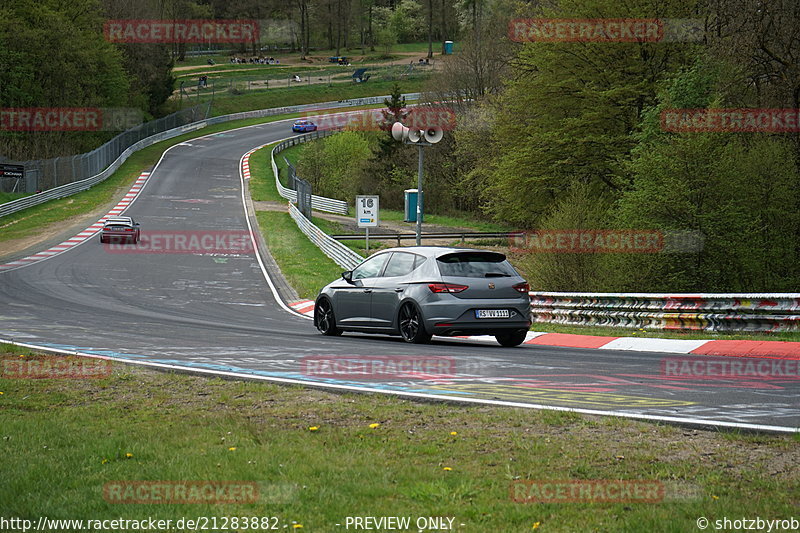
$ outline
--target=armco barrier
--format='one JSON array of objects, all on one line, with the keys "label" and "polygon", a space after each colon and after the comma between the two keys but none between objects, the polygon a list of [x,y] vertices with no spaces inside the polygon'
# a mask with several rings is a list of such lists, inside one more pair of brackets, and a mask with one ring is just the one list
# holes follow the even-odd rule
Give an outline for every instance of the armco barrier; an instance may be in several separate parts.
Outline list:
[{"label": "armco barrier", "polygon": [[531,312],[533,322],[586,326],[597,326],[673,330],[734,332],[771,332],[796,331],[800,329],[800,293],[752,294],[707,294],[579,293],[531,292]]},{"label": "armco barrier", "polygon": [[[381,103],[390,96],[381,96],[283,107],[244,112],[208,118],[187,124],[183,126],[149,136],[129,146],[106,168],[91,177],[65,185],[49,189],[41,193],[0,204],[0,217],[52,200],[65,197],[87,189],[106,179],[133,153],[150,145],[193,130],[202,128],[206,126],[234,120],[263,117],[314,110],[371,105]],[[420,98],[420,93],[409,93],[402,96],[409,100],[414,100]],[[153,120],[138,127],[146,129],[151,127]],[[16,163],[24,166],[26,162]]]},{"label": "armco barrier", "polygon": [[[271,156],[271,162],[275,179],[276,188],[281,196],[293,203],[297,203],[297,195],[296,191],[285,187],[280,183],[279,175],[275,161],[275,155],[289,147],[328,136],[336,132],[336,130],[326,130],[313,132],[288,139],[280,143],[273,148]],[[312,194],[312,209],[322,211],[344,215],[348,215],[348,202],[315,195]]]},{"label": "armco barrier", "polygon": [[303,233],[339,266],[347,270],[351,270],[365,259],[354,251],[338,242],[325,233],[305,217],[291,202],[289,205],[289,212]]}]

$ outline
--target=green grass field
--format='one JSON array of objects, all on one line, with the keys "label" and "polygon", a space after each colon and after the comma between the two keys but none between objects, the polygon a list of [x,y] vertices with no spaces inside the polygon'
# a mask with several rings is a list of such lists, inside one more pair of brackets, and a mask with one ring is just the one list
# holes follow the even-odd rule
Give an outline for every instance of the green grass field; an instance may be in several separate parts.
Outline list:
[{"label": "green grass field", "polygon": [[[455,532],[576,531],[693,532],[697,518],[786,518],[796,515],[799,449],[797,436],[751,436],[728,432],[704,432],[610,418],[594,418],[559,412],[413,402],[382,395],[338,394],[295,387],[167,374],[114,363],[112,374],[96,379],[0,379],[0,453],[4,455],[0,493],[4,517],[81,519],[215,517],[277,517],[277,530],[288,531],[338,532],[348,516],[451,517]],[[256,503],[120,503],[103,496],[106,483],[130,485],[139,481],[164,481],[168,483],[228,481],[256,487]],[[579,502],[517,503],[512,498],[512,483],[528,482],[542,484],[556,480],[631,481],[664,487],[656,502]],[[4,363],[44,358],[6,346],[0,356]],[[223,531],[253,531],[239,526]]]},{"label": "green grass field", "polygon": [[[332,86],[322,85],[313,85],[270,89],[246,92],[240,95],[215,96],[212,111],[213,116],[219,116],[244,111],[328,101],[335,101],[384,95],[390,94],[396,82],[403,93],[417,92],[421,89],[424,79],[420,77],[413,80],[395,82],[391,81],[373,81],[363,84],[336,84]],[[207,99],[211,94],[203,94],[199,100],[194,96],[184,99],[184,106],[194,105]]]}]

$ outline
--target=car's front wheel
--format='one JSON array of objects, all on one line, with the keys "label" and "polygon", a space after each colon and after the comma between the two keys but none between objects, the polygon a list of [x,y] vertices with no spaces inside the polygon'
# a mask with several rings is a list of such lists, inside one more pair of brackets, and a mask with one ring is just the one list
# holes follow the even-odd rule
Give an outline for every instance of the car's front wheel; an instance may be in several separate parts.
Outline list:
[{"label": "car's front wheel", "polygon": [[422,315],[417,306],[411,303],[406,303],[401,308],[399,312],[398,323],[401,336],[407,342],[417,344],[423,344],[430,341],[432,335],[426,332],[422,319]]},{"label": "car's front wheel", "polygon": [[331,302],[328,300],[323,298],[316,304],[314,312],[314,322],[316,327],[322,334],[330,336],[336,336],[341,335],[342,331],[336,326],[335,318]]},{"label": "car's front wheel", "polygon": [[514,330],[516,331],[506,332],[495,335],[496,340],[501,346],[506,347],[514,347],[519,345],[523,343],[526,338],[527,330]]}]

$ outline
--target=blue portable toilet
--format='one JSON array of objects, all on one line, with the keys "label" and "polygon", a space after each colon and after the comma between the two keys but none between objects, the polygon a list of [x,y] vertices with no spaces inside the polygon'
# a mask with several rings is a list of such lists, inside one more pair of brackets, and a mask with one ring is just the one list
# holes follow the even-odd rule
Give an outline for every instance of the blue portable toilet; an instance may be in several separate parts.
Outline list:
[{"label": "blue portable toilet", "polygon": [[[405,215],[404,222],[416,222],[417,218],[417,209],[418,189],[408,189],[404,191],[405,195]],[[423,193],[423,202],[421,206],[424,210],[424,191]],[[421,221],[424,221],[424,212],[423,212]]]},{"label": "blue portable toilet", "polygon": [[453,52],[453,41],[448,40],[444,42],[444,54],[447,55],[451,55]]}]

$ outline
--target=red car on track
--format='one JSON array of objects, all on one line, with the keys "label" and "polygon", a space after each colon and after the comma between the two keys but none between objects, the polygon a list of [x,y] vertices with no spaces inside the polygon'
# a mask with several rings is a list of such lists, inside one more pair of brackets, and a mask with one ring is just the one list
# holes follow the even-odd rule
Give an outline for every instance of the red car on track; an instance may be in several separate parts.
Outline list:
[{"label": "red car on track", "polygon": [[134,221],[131,217],[109,217],[105,222],[101,232],[100,239],[101,243],[115,243],[131,242],[135,244],[140,240],[140,231],[139,224]]}]

